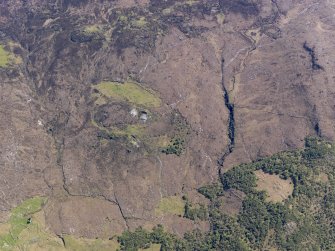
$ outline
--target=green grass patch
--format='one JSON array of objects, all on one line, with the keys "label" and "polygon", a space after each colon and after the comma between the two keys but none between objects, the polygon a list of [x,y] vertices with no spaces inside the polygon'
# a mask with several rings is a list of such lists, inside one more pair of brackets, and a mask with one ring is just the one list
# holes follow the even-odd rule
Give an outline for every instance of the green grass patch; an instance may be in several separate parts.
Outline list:
[{"label": "green grass patch", "polygon": [[147,22],[145,17],[139,17],[141,18],[132,21],[132,25],[136,27],[142,28],[146,26],[148,23],[149,22]]},{"label": "green grass patch", "polygon": [[99,25],[88,25],[90,26],[86,26],[84,29],[84,32],[91,33],[96,33],[101,31],[101,29]]},{"label": "green grass patch", "polygon": [[19,47],[20,46],[16,43],[12,41],[9,41],[7,44],[8,47],[4,48],[4,46],[0,44],[0,67],[8,67],[11,65],[21,64],[22,62],[22,58],[19,56],[18,56],[11,52],[12,51],[13,51],[15,47]]},{"label": "green grass patch", "polygon": [[138,141],[141,141],[145,134],[145,130],[144,126],[140,125],[128,125],[125,129],[121,130],[122,129],[113,129],[111,132],[112,135],[118,137],[126,137],[128,141],[129,142],[133,145],[137,147],[139,147]]},{"label": "green grass patch", "polygon": [[118,137],[124,137],[131,138],[133,137],[138,138],[142,138],[145,134],[145,128],[143,125],[137,124],[132,125],[128,125],[123,129],[116,128],[114,127],[110,128],[106,128],[102,126],[99,125],[96,121],[92,119],[92,123],[93,125],[111,136]]},{"label": "green grass patch", "polygon": [[185,203],[180,197],[176,196],[169,196],[171,197],[166,197],[161,199],[159,203],[159,204],[155,210],[155,214],[159,216],[167,214],[180,215],[184,215]]},{"label": "green grass patch", "polygon": [[2,45],[0,45],[0,67],[4,67],[8,66],[10,59],[10,53],[4,49]]},{"label": "green grass patch", "polygon": [[161,105],[161,101],[159,97],[157,97],[153,91],[146,89],[142,87],[138,84],[130,82],[121,83],[115,82],[102,82],[96,86],[96,89],[102,94],[108,97],[113,98],[131,103],[136,105],[145,107],[150,108],[158,107]]},{"label": "green grass patch", "polygon": [[145,127],[141,125],[128,125],[125,129],[121,130],[122,129],[115,129],[113,130],[113,134],[117,136],[122,136],[133,137],[131,136],[137,137],[139,138],[143,136],[144,134]]}]

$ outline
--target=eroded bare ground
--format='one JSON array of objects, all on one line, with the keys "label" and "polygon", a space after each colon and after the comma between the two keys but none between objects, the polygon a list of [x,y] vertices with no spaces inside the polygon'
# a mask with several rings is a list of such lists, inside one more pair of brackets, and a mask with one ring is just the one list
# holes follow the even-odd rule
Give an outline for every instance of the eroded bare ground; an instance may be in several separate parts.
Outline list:
[{"label": "eroded bare ground", "polygon": [[[154,212],[162,197],[192,193],[200,186],[218,179],[218,170],[223,171],[235,164],[246,162],[284,150],[302,146],[305,135],[317,135],[334,140],[334,19],[335,7],[333,1],[291,0],[227,1],[126,1],[69,1],[11,1],[1,0],[0,28],[1,44],[6,45],[14,41],[13,53],[21,57],[23,62],[0,68],[1,135],[0,202],[1,210],[8,210],[26,198],[38,195],[50,197],[45,212],[48,225],[58,234],[72,234],[88,237],[106,237],[106,228],[110,236],[140,225],[151,226],[162,223],[169,229],[179,234],[196,227],[207,228],[206,224],[197,224],[174,215],[156,216]],[[131,106],[109,97],[103,103],[95,102],[95,86],[103,81],[126,82],[130,79],[155,92],[161,100],[161,106],[149,109],[153,119],[147,121],[145,139],[175,136],[173,115],[178,114],[188,129],[184,149],[180,155],[163,153],[155,144],[133,135],[129,137],[116,137],[109,133],[110,126],[125,126],[133,120],[111,107],[116,103],[130,110]],[[103,120],[97,123],[95,115],[102,110]]]}]

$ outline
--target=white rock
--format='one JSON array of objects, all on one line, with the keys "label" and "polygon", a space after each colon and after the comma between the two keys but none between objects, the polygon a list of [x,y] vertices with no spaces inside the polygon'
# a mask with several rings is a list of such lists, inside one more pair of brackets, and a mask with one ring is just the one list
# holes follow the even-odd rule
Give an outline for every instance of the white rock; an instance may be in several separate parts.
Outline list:
[{"label": "white rock", "polygon": [[138,112],[135,108],[131,110],[130,113],[130,114],[134,117],[138,116]]}]

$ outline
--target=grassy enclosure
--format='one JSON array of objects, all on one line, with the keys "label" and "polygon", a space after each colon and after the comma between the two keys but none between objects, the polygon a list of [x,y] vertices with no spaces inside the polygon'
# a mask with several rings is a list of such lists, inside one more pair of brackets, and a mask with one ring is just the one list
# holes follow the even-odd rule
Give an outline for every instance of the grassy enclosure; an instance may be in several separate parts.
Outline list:
[{"label": "grassy enclosure", "polygon": [[294,188],[292,182],[290,178],[286,179],[282,179],[278,176],[280,175],[270,174],[264,173],[264,172],[260,170],[256,170],[255,174],[257,178],[257,185],[256,189],[259,191],[266,191],[267,195],[266,201],[279,202],[281,202],[288,198],[292,193]]},{"label": "grassy enclosure", "polygon": [[12,247],[10,246],[16,245],[19,239],[19,236],[23,230],[24,230],[30,225],[26,223],[30,217],[35,213],[41,210],[43,205],[46,201],[46,199],[42,197],[35,197],[25,201],[20,205],[11,211],[11,215],[8,222],[2,226],[0,228],[4,227],[7,231],[0,231],[2,232],[7,232],[0,236],[0,247],[3,248]]}]

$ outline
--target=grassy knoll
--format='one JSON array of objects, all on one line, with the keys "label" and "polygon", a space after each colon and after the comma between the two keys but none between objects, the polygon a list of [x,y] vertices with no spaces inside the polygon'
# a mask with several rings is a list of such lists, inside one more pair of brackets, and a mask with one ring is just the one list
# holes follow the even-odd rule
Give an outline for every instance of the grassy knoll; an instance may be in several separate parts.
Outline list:
[{"label": "grassy knoll", "polygon": [[10,53],[5,50],[1,44],[0,46],[0,67],[4,67],[8,66],[10,59]]},{"label": "grassy knoll", "polygon": [[103,95],[107,97],[128,102],[138,106],[142,106],[148,108],[153,108],[158,107],[162,104],[160,98],[155,95],[153,91],[144,88],[138,84],[130,82],[121,83],[115,82],[102,82],[96,86],[97,90]]}]

